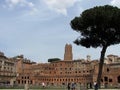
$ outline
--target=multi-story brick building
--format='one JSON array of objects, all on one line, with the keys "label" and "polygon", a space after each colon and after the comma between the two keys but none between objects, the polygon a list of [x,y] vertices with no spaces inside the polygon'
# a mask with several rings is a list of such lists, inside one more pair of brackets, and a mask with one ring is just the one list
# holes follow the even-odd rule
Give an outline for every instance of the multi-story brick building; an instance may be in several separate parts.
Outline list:
[{"label": "multi-story brick building", "polygon": [[25,56],[21,55],[18,55],[20,56],[17,56],[13,58],[12,59],[16,61],[16,84],[22,85],[27,83],[28,81],[29,84],[33,84],[32,83],[31,75],[34,75],[34,73],[31,73],[35,70],[33,68],[31,72],[31,68],[35,63],[36,65],[36,62],[32,62],[29,60],[23,57]]},{"label": "multi-story brick building", "polygon": [[[115,87],[120,86],[120,57],[119,57],[115,55],[108,55],[106,59],[105,57],[105,62],[103,66],[103,70],[101,82],[101,85],[105,87],[110,86],[108,87],[113,87],[114,86]],[[93,81],[96,81],[97,80],[98,68],[98,64],[96,64],[93,76]]]},{"label": "multi-story brick building", "polygon": [[[69,82],[74,82],[80,85],[84,85],[91,84],[95,81],[97,80],[98,68],[99,64],[99,60],[91,60],[89,54],[86,59],[81,59],[73,60],[72,46],[70,44],[66,44],[65,48],[64,59],[64,60],[57,61],[45,63],[36,63],[24,58],[24,56],[22,55],[11,58],[8,58],[6,57],[2,54],[0,54],[1,57],[0,62],[0,66],[1,70],[4,66],[4,70],[7,70],[3,73],[11,72],[12,77],[9,77],[9,74],[2,74],[4,78],[4,80],[9,81],[14,80],[15,82],[15,84],[23,85],[27,83],[27,82],[32,85],[39,85],[43,82],[47,85],[65,85]],[[120,71],[119,73],[120,67],[120,57],[119,57],[115,55],[108,55],[106,59],[105,57],[105,62],[104,64],[102,77],[101,82],[103,86],[109,85],[114,86],[119,85],[120,83]],[[4,65],[10,65],[10,67],[8,67],[13,69],[6,69]],[[4,81],[3,80],[3,79],[0,75],[0,82]],[[3,65],[3,63],[8,63],[6,62],[10,62],[10,64],[5,64]],[[5,79],[5,77],[9,78],[11,79]],[[0,71],[1,73],[2,71]]]},{"label": "multi-story brick building", "polygon": [[[23,59],[20,59],[19,63],[18,63],[17,67],[22,66],[23,70],[21,69],[19,69],[19,73],[20,72],[18,77],[17,78],[17,83],[20,84],[24,84],[28,81],[29,83],[34,85],[39,84],[41,84],[43,82],[48,85],[63,85],[68,83],[69,82],[74,82],[80,84],[88,84],[93,82],[93,77],[94,67],[98,61],[99,60],[90,60],[90,56],[85,60],[83,59],[73,60],[72,47],[72,46],[68,44],[67,43],[65,47],[64,60],[51,62],[52,63],[47,63],[31,64],[29,63],[25,64]],[[27,66],[28,64],[29,66],[29,67]]]}]

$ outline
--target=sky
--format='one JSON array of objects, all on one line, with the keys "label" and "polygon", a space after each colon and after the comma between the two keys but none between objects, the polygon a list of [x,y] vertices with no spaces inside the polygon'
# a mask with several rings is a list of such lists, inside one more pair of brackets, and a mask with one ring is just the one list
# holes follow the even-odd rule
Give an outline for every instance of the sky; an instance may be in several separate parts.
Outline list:
[{"label": "sky", "polygon": [[[73,53],[73,59],[86,59],[86,56],[89,55],[91,56],[91,59],[99,59],[101,50],[101,48],[87,48],[80,46],[75,45],[73,42],[79,35],[80,34],[76,32],[70,27],[70,22],[74,17],[79,16],[85,10],[96,6],[100,6],[108,4],[111,5],[116,6],[120,8],[120,0],[0,0],[0,51],[4,53],[6,57],[12,57],[23,54],[25,58],[26,58],[39,63],[43,63],[47,62],[49,58],[59,58],[63,60],[64,58],[64,50],[65,46],[67,43],[72,45]],[[109,47],[106,52],[106,56],[110,54],[116,55],[120,56],[120,45],[115,45]]]}]

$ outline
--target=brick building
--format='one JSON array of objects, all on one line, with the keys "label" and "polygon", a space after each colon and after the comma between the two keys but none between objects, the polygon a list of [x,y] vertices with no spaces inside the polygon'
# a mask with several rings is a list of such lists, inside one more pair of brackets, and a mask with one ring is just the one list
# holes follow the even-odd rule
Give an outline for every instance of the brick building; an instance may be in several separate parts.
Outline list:
[{"label": "brick building", "polygon": [[[74,82],[80,85],[87,85],[91,83],[91,84],[95,81],[97,80],[98,68],[99,64],[99,60],[91,60],[89,54],[86,59],[80,59],[74,60],[73,57],[72,49],[72,45],[68,44],[66,44],[65,47],[64,60],[57,61],[45,63],[37,63],[27,59],[22,55],[11,58],[8,58],[6,57],[2,54],[0,54],[0,66],[1,70],[0,72],[3,72],[2,68],[3,68],[4,65],[10,65],[10,67],[8,67],[13,69],[7,69],[4,67],[4,73],[8,73],[8,71],[11,72],[11,77],[9,77],[9,74],[4,74],[0,73],[0,82],[2,82],[4,77],[4,80],[9,81],[13,80],[15,84],[22,85],[26,84],[27,82],[32,85],[41,85],[42,81],[43,82],[47,85],[66,85],[69,81],[70,83]],[[102,78],[101,80],[102,86],[108,86],[106,85],[113,86],[118,86],[120,83],[120,71],[119,73],[120,67],[120,57],[119,57],[115,55],[108,55],[105,59],[103,70]],[[4,64],[3,66],[3,62],[8,63],[6,62],[11,62],[8,64]],[[6,80],[5,78],[6,76],[7,78]]]},{"label": "brick building", "polygon": [[[74,82],[80,84],[84,84],[82,85],[93,83],[93,77],[94,67],[98,61],[99,60],[90,60],[90,55],[89,57],[88,55],[86,60],[83,59],[73,60],[72,47],[70,44],[66,44],[65,48],[64,59],[65,60],[50,62],[52,63],[45,63],[33,64],[27,63],[25,64],[23,59],[20,59],[19,63],[18,63],[17,67],[19,67],[19,76],[17,78],[17,83],[20,84],[25,84],[28,80],[29,84],[37,85],[39,85],[43,82],[47,85],[64,85],[68,83],[69,82]],[[21,65],[22,67],[20,70]],[[29,66],[29,67],[27,66],[28,64]],[[24,68],[23,70],[21,69]]]},{"label": "brick building", "polygon": [[[103,66],[103,71],[102,75],[101,84],[103,87],[108,87],[106,86],[113,87],[119,87],[120,85],[120,71],[119,73],[120,69],[120,57],[119,57],[115,55],[108,55],[106,59],[105,57],[105,62]],[[96,81],[97,80],[98,68],[98,63],[97,65],[96,63],[94,72],[93,77],[93,81]]]}]

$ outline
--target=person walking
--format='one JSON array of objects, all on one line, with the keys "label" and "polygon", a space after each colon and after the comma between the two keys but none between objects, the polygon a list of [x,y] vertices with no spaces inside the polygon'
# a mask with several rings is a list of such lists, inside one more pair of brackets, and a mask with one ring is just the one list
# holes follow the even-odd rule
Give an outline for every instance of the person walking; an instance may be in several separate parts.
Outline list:
[{"label": "person walking", "polygon": [[70,90],[70,84],[69,82],[67,86],[68,90]]},{"label": "person walking", "polygon": [[94,90],[98,90],[98,85],[96,81],[94,83]]},{"label": "person walking", "polygon": [[75,84],[76,83],[72,82],[72,90],[75,90]]},{"label": "person walking", "polygon": [[45,88],[45,84],[46,83],[42,82],[42,87]]}]

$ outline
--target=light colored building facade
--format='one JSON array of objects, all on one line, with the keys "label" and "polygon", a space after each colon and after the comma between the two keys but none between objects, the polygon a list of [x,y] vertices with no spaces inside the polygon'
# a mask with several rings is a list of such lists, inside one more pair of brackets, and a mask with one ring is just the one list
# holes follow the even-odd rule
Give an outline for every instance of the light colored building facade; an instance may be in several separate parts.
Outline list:
[{"label": "light colored building facade", "polygon": [[8,59],[5,55],[4,57],[4,53],[0,52],[0,84],[8,84],[13,85],[15,83],[16,79],[16,69],[15,62],[9,58]]}]

